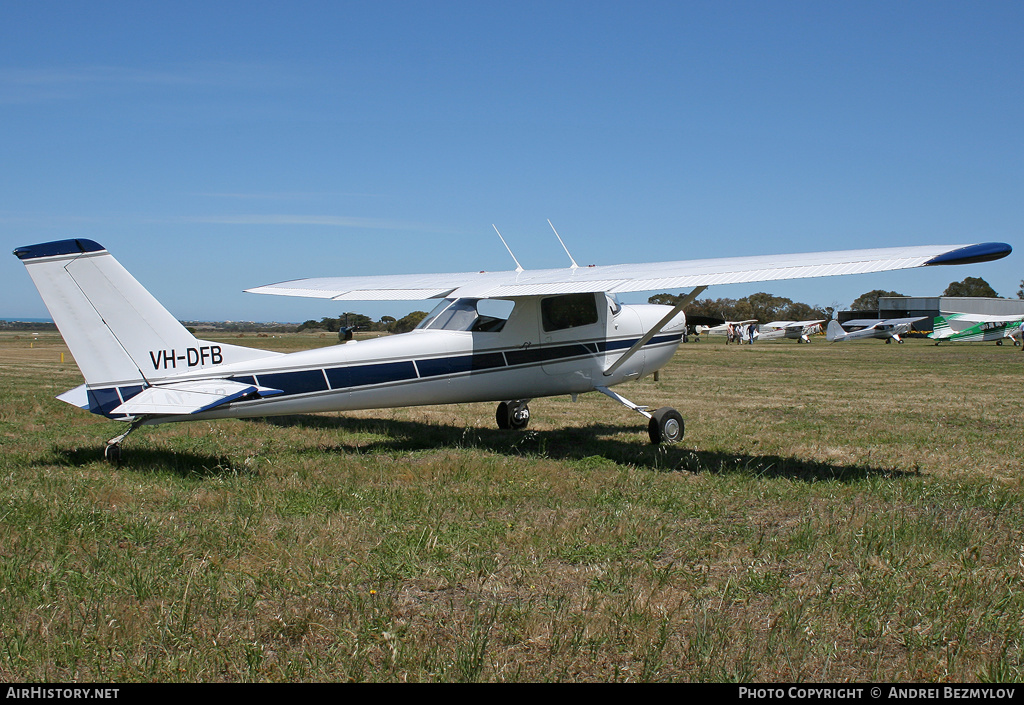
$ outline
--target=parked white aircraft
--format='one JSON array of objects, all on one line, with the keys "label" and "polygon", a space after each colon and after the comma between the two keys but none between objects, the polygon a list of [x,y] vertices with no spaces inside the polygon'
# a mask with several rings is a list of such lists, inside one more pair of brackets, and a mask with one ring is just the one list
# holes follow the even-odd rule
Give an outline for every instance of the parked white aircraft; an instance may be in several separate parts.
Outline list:
[{"label": "parked white aircraft", "polygon": [[[727,336],[727,345],[734,340],[738,343],[748,342],[752,344],[753,338],[757,338],[757,319],[748,319],[741,321],[726,321],[725,323],[714,326],[698,326],[695,332],[699,335]],[[753,332],[749,329],[753,325]]]},{"label": "parked white aircraft", "polygon": [[826,339],[830,342],[844,342],[852,340],[868,338],[883,338],[888,345],[894,340],[898,343],[904,343],[900,336],[910,331],[914,322],[921,320],[926,317],[917,317],[915,318],[881,319],[858,319],[848,321],[841,325],[835,320],[830,321],[826,333]]},{"label": "parked white aircraft", "polygon": [[749,319],[741,321],[730,321],[714,326],[704,326],[698,327],[698,332],[703,335],[727,335],[729,331],[752,324],[757,324],[757,319]]},{"label": "parked white aircraft", "polygon": [[945,339],[952,342],[974,342],[995,340],[1000,346],[1005,338],[1009,338],[1016,347],[1022,343],[1018,340],[1024,333],[1022,326],[1024,316],[1018,315],[1001,316],[993,315],[945,312],[934,319],[934,330],[928,337],[935,340],[935,346]]},{"label": "parked white aircraft", "polygon": [[[671,359],[685,331],[684,308],[709,285],[858,273],[1002,259],[1012,250],[1003,243],[947,246],[927,246],[588,267],[525,271],[518,264],[515,271],[309,279],[258,287],[253,292],[342,300],[440,300],[433,312],[411,333],[286,354],[196,339],[98,243],[83,238],[20,247],[13,253],[23,261],[82,372],[86,383],[57,397],[104,417],[131,422],[126,432],[108,441],[105,457],[119,459],[121,442],[138,426],[175,421],[275,415],[465,402],[497,401],[497,426],[515,429],[527,426],[531,398],[598,391],[647,417],[651,442],[676,442],[684,436],[684,422],[677,410],[667,407],[651,412],[612,391],[613,386],[657,371]],[[613,296],[619,292],[677,289],[695,287],[678,305],[620,305]]]},{"label": "parked white aircraft", "polygon": [[820,333],[822,320],[812,321],[776,321],[761,325],[759,332],[759,340],[764,341],[782,338],[796,339],[798,343],[810,343],[810,335]]}]

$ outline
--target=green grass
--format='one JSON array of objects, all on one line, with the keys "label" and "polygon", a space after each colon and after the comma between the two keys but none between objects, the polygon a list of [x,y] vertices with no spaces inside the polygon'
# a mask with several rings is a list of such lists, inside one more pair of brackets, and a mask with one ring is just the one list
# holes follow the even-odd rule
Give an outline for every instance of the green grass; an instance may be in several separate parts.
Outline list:
[{"label": "green grass", "polygon": [[[143,427],[126,442],[121,466],[102,462],[102,447],[122,427],[65,405],[52,397],[82,381],[58,335],[0,339],[0,679],[11,681],[908,681],[1013,681],[1024,677],[1024,501],[1021,497],[1023,407],[1018,390],[1024,355],[1011,346],[854,343],[845,345],[774,343],[737,348],[713,341],[684,345],[661,376],[616,388],[636,403],[678,407],[688,422],[685,441],[669,448],[647,445],[644,419],[599,395],[533,401],[531,429],[519,434],[495,430],[492,404],[479,404]],[[334,340],[298,335],[229,341],[289,350]]]}]

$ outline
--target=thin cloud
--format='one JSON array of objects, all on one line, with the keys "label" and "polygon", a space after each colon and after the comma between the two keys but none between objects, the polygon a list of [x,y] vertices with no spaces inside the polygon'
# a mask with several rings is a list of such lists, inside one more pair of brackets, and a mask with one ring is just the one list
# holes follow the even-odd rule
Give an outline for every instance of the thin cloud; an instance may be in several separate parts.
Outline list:
[{"label": "thin cloud", "polygon": [[368,229],[403,230],[428,230],[432,229],[420,223],[382,219],[346,216],[287,214],[240,214],[238,215],[222,215],[189,217],[182,219],[187,222],[198,223],[236,225],[286,225],[325,226]]},{"label": "thin cloud", "polygon": [[205,192],[189,194],[194,196],[238,200],[306,200],[318,198],[383,198],[383,194],[353,193],[301,192]]},{"label": "thin cloud", "polygon": [[42,102],[79,99],[100,91],[145,88],[212,88],[249,90],[265,88],[269,85],[289,85],[297,80],[278,67],[255,64],[218,62],[181,65],[164,68],[142,68],[106,65],[16,68],[0,68],[0,103],[9,104]]}]

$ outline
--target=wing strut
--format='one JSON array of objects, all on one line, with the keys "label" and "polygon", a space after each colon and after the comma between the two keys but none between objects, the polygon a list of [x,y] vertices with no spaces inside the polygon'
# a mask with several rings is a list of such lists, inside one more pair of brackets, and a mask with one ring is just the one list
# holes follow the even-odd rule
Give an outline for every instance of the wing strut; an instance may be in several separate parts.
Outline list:
[{"label": "wing strut", "polygon": [[669,322],[702,293],[706,290],[708,286],[698,286],[680,300],[678,304],[625,353],[615,362],[604,371],[604,376],[610,376],[623,364],[664,328]]}]

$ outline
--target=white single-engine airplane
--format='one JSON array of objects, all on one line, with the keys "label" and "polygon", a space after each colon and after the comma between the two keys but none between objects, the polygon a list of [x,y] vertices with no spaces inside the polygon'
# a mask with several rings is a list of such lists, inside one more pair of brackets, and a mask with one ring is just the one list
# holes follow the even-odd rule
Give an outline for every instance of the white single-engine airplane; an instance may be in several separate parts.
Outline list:
[{"label": "white single-engine airplane", "polygon": [[727,335],[730,330],[734,330],[739,328],[758,323],[756,319],[748,319],[740,321],[729,321],[713,326],[705,326],[701,327],[699,332],[704,335]]},{"label": "white single-engine airplane", "polygon": [[[637,264],[580,267],[527,271],[517,264],[515,271],[307,279],[257,287],[253,292],[340,300],[440,300],[433,312],[411,333],[286,354],[199,340],[187,330],[100,245],[84,238],[20,247],[13,253],[23,261],[83,375],[86,383],[57,397],[94,413],[131,423],[126,432],[108,441],[104,457],[119,459],[121,442],[139,425],[188,420],[248,417],[450,403],[496,401],[499,428],[524,429],[531,415],[527,403],[532,398],[598,391],[647,417],[651,442],[676,442],[684,436],[684,422],[677,410],[667,407],[651,412],[612,391],[613,386],[655,372],[671,359],[686,329],[683,308],[710,285],[835,275],[996,260],[1012,252],[1004,243],[891,248]],[[676,305],[620,305],[615,293],[696,287]]]},{"label": "white single-engine airplane", "polygon": [[822,320],[814,320],[812,321],[776,321],[761,325],[758,336],[760,341],[772,340],[781,338],[796,339],[798,343],[810,343],[810,335],[820,333]]},{"label": "white single-engine airplane", "polygon": [[904,343],[900,336],[909,332],[915,322],[921,320],[926,317],[917,317],[915,318],[881,319],[857,319],[848,321],[841,325],[835,320],[830,321],[826,331],[826,339],[830,342],[846,342],[859,339],[872,338],[884,339],[887,345],[894,340],[898,343]]},{"label": "white single-engine airplane", "polygon": [[[695,331],[698,335],[719,336],[727,336],[727,345],[735,340],[739,344],[745,342],[753,343],[752,336],[756,338],[757,332],[757,319],[748,319],[741,321],[727,321],[719,325],[698,327]],[[753,326],[753,333],[751,333],[751,326]]]}]

